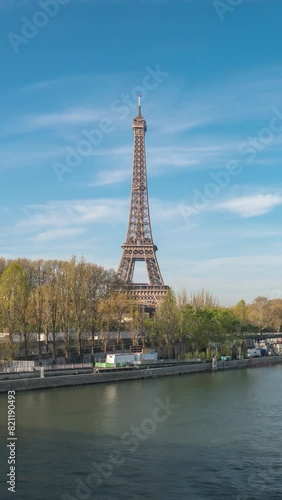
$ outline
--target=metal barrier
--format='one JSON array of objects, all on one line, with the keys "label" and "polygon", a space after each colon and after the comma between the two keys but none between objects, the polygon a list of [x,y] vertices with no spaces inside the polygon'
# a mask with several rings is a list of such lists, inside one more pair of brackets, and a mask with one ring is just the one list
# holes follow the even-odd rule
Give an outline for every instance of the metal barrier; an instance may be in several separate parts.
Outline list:
[{"label": "metal barrier", "polygon": [[31,367],[33,366],[29,367],[17,367],[3,368],[2,372],[0,369],[0,374],[3,373],[18,373],[29,372],[33,372],[35,367]]},{"label": "metal barrier", "polygon": [[92,369],[94,364],[90,363],[78,363],[74,364],[51,365],[31,366],[25,366],[17,367],[13,366],[9,367],[4,367],[1,372],[0,368],[0,373],[19,373],[39,371],[40,372],[42,367],[43,369],[44,367],[44,371],[57,371],[62,370],[85,369]]},{"label": "metal barrier", "polygon": [[77,363],[75,364],[70,364],[54,365],[50,365],[35,366],[34,369],[38,371],[40,371],[40,368],[43,366],[44,368],[44,370],[63,370],[82,369],[93,368],[93,364],[91,363]]}]

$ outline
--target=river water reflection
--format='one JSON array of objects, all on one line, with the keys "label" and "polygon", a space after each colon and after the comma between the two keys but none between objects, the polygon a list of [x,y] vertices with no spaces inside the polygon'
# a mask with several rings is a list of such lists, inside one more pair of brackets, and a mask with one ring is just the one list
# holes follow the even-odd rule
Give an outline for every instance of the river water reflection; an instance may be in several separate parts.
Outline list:
[{"label": "river water reflection", "polygon": [[0,421],[2,441],[1,456],[1,499],[16,498],[22,500],[150,499],[155,500],[194,499],[275,500],[282,499],[281,475],[282,471],[282,366],[275,367],[202,374],[104,385],[18,393],[16,401],[17,417],[17,494],[8,494],[4,476],[8,472],[6,447],[7,427],[7,395],[0,395]]}]

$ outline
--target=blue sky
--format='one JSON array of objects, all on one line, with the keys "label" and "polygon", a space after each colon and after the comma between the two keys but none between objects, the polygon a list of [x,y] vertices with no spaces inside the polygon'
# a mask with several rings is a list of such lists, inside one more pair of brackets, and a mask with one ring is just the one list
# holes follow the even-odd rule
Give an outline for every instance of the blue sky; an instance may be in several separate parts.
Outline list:
[{"label": "blue sky", "polygon": [[[98,264],[117,268],[121,255],[120,245],[125,241],[129,206],[133,136],[131,125],[136,112],[136,95],[140,90],[143,95],[142,109],[148,125],[146,140],[151,217],[154,239],[159,249],[158,258],[165,282],[177,291],[207,289],[228,306],[244,297],[248,302],[258,295],[270,297],[282,296],[282,164],[282,113],[281,2],[274,0],[213,1],[209,0],[72,0],[66,1],[0,0],[0,51],[1,63],[0,96],[1,198],[0,253],[6,257],[53,258],[70,258],[74,253]],[[94,143],[85,144],[85,139],[92,133]],[[137,269],[136,280],[142,278],[142,269]]]}]

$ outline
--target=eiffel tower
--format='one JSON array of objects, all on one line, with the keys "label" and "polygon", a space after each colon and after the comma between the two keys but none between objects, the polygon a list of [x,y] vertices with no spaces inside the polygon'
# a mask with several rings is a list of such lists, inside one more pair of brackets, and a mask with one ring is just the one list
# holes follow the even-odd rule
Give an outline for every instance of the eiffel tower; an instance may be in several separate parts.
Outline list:
[{"label": "eiffel tower", "polygon": [[[163,299],[169,287],[164,284],[156,256],[157,247],[153,242],[150,218],[148,197],[147,178],[145,146],[145,134],[147,130],[146,122],[141,113],[141,96],[138,96],[138,116],[134,118],[132,128],[134,132],[134,152],[132,182],[130,211],[126,241],[121,247],[123,252],[118,271],[119,275],[124,282],[127,290],[130,297],[135,299],[141,304],[151,308],[155,308],[159,301]],[[149,284],[137,283],[133,283],[134,268],[137,261],[144,261],[146,266],[148,279]]]}]

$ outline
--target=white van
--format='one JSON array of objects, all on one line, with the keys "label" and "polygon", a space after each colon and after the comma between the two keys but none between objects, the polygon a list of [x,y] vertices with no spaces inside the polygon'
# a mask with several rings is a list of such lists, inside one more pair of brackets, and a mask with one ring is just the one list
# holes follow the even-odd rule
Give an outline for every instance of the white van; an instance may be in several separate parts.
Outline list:
[{"label": "white van", "polygon": [[261,351],[258,349],[254,348],[252,349],[248,349],[247,352],[247,356],[248,358],[252,358],[261,357]]}]

